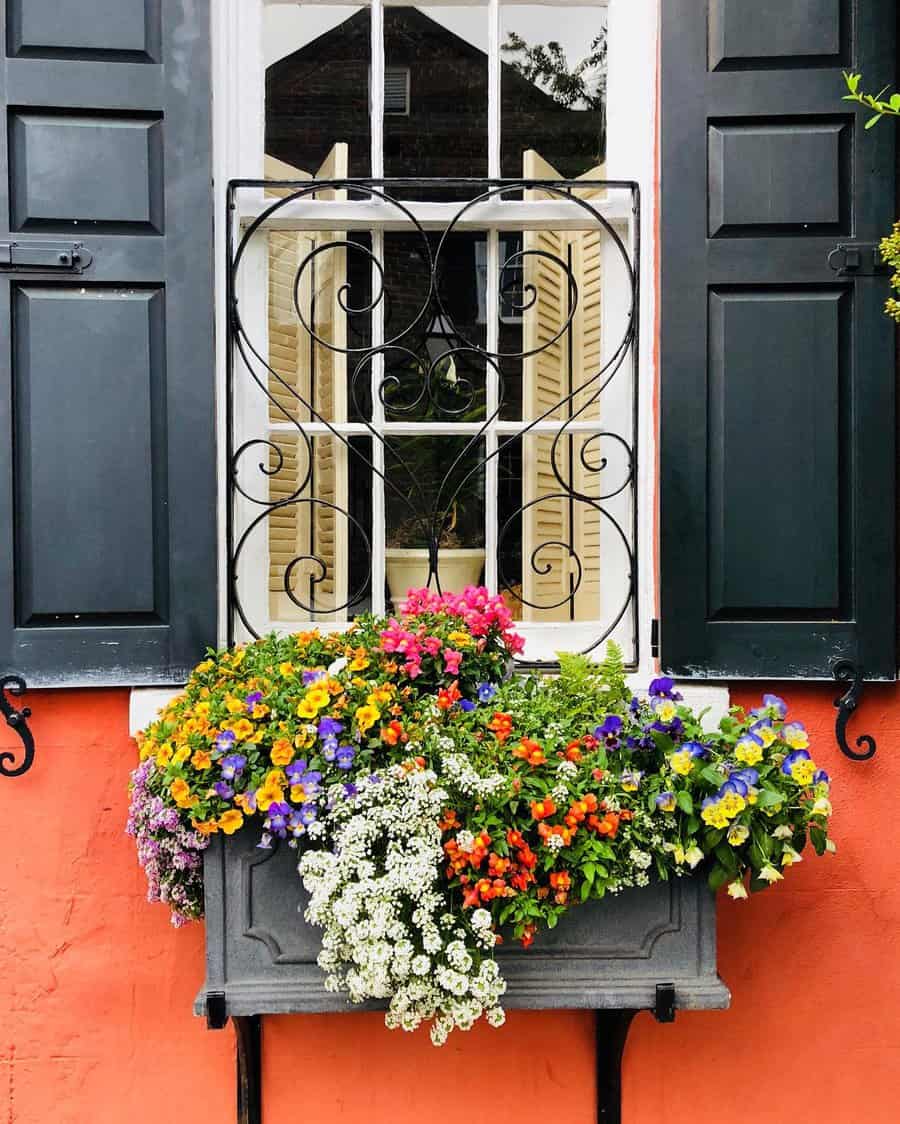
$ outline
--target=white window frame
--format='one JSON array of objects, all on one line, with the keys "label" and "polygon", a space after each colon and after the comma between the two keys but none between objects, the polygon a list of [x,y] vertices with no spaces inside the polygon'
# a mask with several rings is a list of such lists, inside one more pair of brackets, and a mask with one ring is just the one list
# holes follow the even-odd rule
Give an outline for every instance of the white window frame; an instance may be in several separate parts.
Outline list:
[{"label": "white window frame", "polygon": [[[608,0],[609,35],[616,48],[609,55],[608,100],[613,107],[619,90],[627,110],[618,122],[612,112],[607,127],[607,179],[636,179],[642,186],[641,300],[640,319],[642,330],[638,383],[639,473],[635,488],[638,517],[638,673],[646,677],[652,668],[650,633],[655,610],[655,449],[653,427],[655,403],[655,239],[651,235],[655,227],[655,98],[635,104],[632,91],[656,89],[657,14],[653,0]],[[217,323],[225,324],[225,248],[222,228],[227,180],[234,178],[262,178],[264,115],[263,10],[268,0],[220,0],[213,6],[214,154],[217,237],[216,241]],[[489,228],[489,268],[496,273],[499,230],[522,230],[526,223],[523,207],[532,215],[540,211],[540,225],[584,227],[584,211],[564,201],[486,203],[471,221],[480,229]],[[298,200],[279,211],[279,223],[301,229],[350,229],[355,225],[371,229],[379,204],[331,203]],[[489,88],[493,93],[488,124],[489,178],[500,178],[500,0],[489,0]],[[566,647],[588,646],[596,637],[596,624],[522,623],[527,634],[545,633],[537,657],[551,659],[564,626]],[[383,53],[372,52],[373,179],[383,176],[383,151],[381,143]],[[372,536],[374,609],[378,611],[384,564],[383,519],[374,511]],[[225,331],[217,331],[219,433],[224,434]],[[496,520],[486,519],[486,579],[496,585]],[[263,403],[236,403],[236,413],[250,410],[249,425],[257,434],[271,429]],[[425,227],[445,224],[444,209],[456,206],[422,202],[414,210]],[[630,216],[623,197],[607,204],[605,216],[627,233]],[[225,600],[227,561],[223,544],[220,559],[220,636],[227,635]],[[242,300],[265,301],[264,271],[253,284],[251,261],[246,264],[248,288]],[[225,527],[225,441],[220,442],[220,526]],[[373,41],[381,42],[383,0],[371,4]],[[486,466],[485,498],[496,498],[496,461],[493,457]],[[494,432],[485,435],[487,454],[501,432],[519,430],[523,424],[498,422]],[[241,218],[247,222],[266,205],[262,197],[250,198]],[[497,331],[496,286],[489,286],[488,322]],[[268,580],[259,580],[257,610],[268,600]],[[454,432],[453,425],[440,424],[436,429],[447,436]],[[373,326],[373,345],[378,343],[377,324]],[[268,619],[267,606],[257,619]],[[314,436],[316,426],[303,425]]]}]

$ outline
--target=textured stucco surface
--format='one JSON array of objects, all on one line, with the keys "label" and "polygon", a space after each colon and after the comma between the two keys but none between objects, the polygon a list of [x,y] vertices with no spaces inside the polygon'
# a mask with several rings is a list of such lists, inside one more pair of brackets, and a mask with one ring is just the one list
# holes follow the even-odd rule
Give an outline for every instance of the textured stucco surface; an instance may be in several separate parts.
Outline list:
[{"label": "textured stucco surface", "polygon": [[[127,737],[128,695],[123,691],[31,692],[39,756],[30,774],[0,785],[0,1124],[99,1124],[199,1118],[207,1124],[227,1124],[235,1118],[232,1032],[208,1033],[189,1008],[202,978],[202,930],[171,930],[162,907],[147,907],[130,840],[123,836],[126,776],[135,756]],[[895,807],[900,784],[900,689],[871,687],[854,725],[878,736],[880,753],[870,763],[854,764],[840,757],[833,741],[833,687],[797,686],[783,691],[812,730],[816,757],[835,777],[835,830],[840,852],[830,860],[803,862],[784,885],[745,904],[720,903],[720,970],[734,993],[731,1011],[679,1015],[674,1025],[658,1026],[644,1013],[635,1020],[624,1065],[624,1124],[662,1124],[685,1118],[696,1124],[795,1124],[824,1115],[852,1123],[895,1124],[900,1083],[900,891],[896,873],[900,833]],[[265,1022],[265,1124],[293,1117],[312,1124],[432,1123],[458,1117],[468,1124],[508,1124],[547,1115],[574,1124],[594,1124],[593,1022],[590,1013],[513,1012],[504,1030],[479,1029],[435,1051],[425,1037],[385,1031],[377,1014],[275,1017]],[[751,703],[758,693],[737,688],[734,699]],[[0,748],[14,745],[11,735],[0,731]]]}]

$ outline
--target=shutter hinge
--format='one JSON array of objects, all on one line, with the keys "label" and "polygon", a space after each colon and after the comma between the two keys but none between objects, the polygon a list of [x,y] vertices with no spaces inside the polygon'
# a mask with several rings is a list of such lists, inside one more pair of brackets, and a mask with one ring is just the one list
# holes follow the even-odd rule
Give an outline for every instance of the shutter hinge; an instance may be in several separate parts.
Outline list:
[{"label": "shutter hinge", "polygon": [[79,242],[49,241],[29,241],[25,242],[8,241],[0,243],[0,272],[10,272],[19,270],[38,271],[63,271],[70,273],[79,274],[93,262],[92,254]]},{"label": "shutter hinge", "polygon": [[651,635],[650,639],[651,649],[651,658],[659,658],[660,636],[660,623],[658,618],[654,618],[651,623]]},{"label": "shutter hinge", "polygon": [[827,255],[828,266],[839,276],[873,276],[891,273],[890,266],[882,259],[879,242],[857,242],[853,243],[839,243]]}]

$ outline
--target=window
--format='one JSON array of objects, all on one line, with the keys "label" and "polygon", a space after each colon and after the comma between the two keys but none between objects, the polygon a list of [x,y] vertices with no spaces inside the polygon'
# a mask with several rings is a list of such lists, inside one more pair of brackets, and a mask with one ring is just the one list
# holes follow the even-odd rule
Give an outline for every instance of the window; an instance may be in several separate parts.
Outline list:
[{"label": "window", "polygon": [[410,97],[410,71],[408,67],[396,67],[386,66],[384,76],[384,114],[408,115],[410,111],[409,107]]},{"label": "window", "polygon": [[361,611],[393,611],[409,586],[430,582],[448,590],[480,582],[505,596],[527,639],[526,660],[547,662],[562,648],[593,650],[612,635],[634,663],[637,653],[636,191],[629,183],[607,183],[605,172],[606,8],[600,5],[490,5],[453,6],[319,5],[266,9],[265,180],[236,188],[233,284],[238,308],[232,358],[233,437],[231,441],[233,605],[238,634],[315,624],[341,628]]}]

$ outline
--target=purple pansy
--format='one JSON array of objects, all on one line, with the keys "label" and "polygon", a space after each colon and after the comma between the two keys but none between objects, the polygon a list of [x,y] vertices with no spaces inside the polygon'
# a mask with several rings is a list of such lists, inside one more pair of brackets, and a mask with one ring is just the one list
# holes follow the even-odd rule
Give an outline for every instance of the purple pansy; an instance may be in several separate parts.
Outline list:
[{"label": "purple pansy", "polygon": [[351,746],[342,746],[338,748],[336,755],[336,763],[338,768],[342,770],[350,770],[355,756],[355,752]]},{"label": "purple pansy", "polygon": [[242,773],[247,763],[247,759],[245,755],[239,754],[233,754],[223,758],[220,763],[222,778],[225,780],[233,780]]},{"label": "purple pansy", "polygon": [[231,730],[226,730],[218,735],[215,742],[217,749],[225,754],[234,746],[236,739],[235,733]]},{"label": "purple pansy", "polygon": [[621,717],[615,714],[606,716],[602,724],[595,728],[594,732],[594,736],[598,741],[603,742],[608,749],[614,749],[619,746],[621,733],[623,726],[623,721]]},{"label": "purple pansy", "polygon": [[333,737],[339,734],[343,731],[344,727],[342,723],[336,719],[328,717],[320,719],[318,726],[318,733],[320,738],[328,738]]}]

